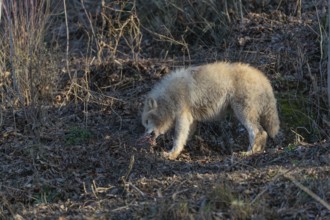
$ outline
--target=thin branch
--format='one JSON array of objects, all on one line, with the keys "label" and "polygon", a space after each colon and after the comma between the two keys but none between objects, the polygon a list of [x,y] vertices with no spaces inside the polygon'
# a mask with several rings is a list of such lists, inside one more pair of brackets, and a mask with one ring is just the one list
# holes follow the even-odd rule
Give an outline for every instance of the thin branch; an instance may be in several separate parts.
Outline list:
[{"label": "thin branch", "polygon": [[304,186],[300,183],[293,177],[289,174],[288,173],[283,175],[287,178],[294,184],[310,196],[315,200],[321,204],[325,207],[330,211],[330,204],[328,203],[313,192],[311,190]]},{"label": "thin branch", "polygon": [[3,0],[0,0],[0,21],[1,23],[2,12],[2,8]]},{"label": "thin branch", "polygon": [[[328,96],[328,100],[329,110],[330,108],[330,29],[328,26],[328,63],[327,80]],[[330,9],[329,11],[330,4],[330,0],[328,0],[328,24],[330,24]]]},{"label": "thin branch", "polygon": [[67,71],[70,77],[70,79],[72,78],[69,70],[69,33],[68,22],[67,9],[66,4],[66,0],[63,0],[64,8],[65,17],[66,31],[66,36],[67,40],[66,45],[66,63]]}]

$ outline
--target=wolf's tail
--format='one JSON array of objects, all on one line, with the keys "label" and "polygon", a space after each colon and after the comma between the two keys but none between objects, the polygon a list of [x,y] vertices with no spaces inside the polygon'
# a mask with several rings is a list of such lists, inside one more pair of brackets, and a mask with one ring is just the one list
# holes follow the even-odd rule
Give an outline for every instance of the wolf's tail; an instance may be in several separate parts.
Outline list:
[{"label": "wolf's tail", "polygon": [[276,106],[276,102],[275,100],[269,104],[268,108],[265,112],[264,116],[263,117],[262,124],[265,129],[270,137],[273,138],[277,135],[280,127],[280,123]]}]

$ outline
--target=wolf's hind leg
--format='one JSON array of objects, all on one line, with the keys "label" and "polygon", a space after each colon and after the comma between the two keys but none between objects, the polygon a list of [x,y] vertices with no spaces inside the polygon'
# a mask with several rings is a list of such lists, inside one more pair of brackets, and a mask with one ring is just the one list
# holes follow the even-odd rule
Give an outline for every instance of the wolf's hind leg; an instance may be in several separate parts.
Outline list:
[{"label": "wolf's hind leg", "polygon": [[190,126],[189,131],[188,140],[191,140],[193,136],[196,131],[197,125],[197,121],[194,121]]},{"label": "wolf's hind leg", "polygon": [[261,127],[258,123],[253,123],[250,121],[246,121],[244,125],[246,128],[248,132],[249,136],[249,140],[250,144],[248,149],[248,153],[251,154],[258,152],[262,152],[265,149],[267,137],[267,134]]},{"label": "wolf's hind leg", "polygon": [[178,116],[176,121],[175,128],[175,136],[174,143],[173,147],[170,152],[164,152],[164,156],[169,159],[173,160],[177,158],[178,156],[182,151],[187,141],[189,134],[190,127],[193,123],[193,119],[191,115],[187,113],[183,113],[179,116]]},{"label": "wolf's hind leg", "polygon": [[238,119],[243,125],[247,130],[249,135],[249,142],[250,144],[248,150],[248,154],[254,154],[252,153],[263,151],[265,147],[267,138],[267,134],[263,129],[259,123],[257,117],[258,119],[258,115],[257,115],[255,110],[251,109],[249,110],[241,106],[237,105],[236,104],[236,108],[233,108],[234,111]]}]

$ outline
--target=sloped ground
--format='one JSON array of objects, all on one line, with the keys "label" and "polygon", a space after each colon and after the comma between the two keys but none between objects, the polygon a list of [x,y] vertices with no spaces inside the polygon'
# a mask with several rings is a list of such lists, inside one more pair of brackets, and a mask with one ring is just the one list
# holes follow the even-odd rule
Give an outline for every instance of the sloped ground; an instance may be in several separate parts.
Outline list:
[{"label": "sloped ground", "polygon": [[[244,156],[240,153],[247,149],[247,134],[237,122],[229,117],[220,124],[201,124],[196,135],[176,161],[169,161],[161,157],[161,151],[171,149],[171,134],[166,135],[158,141],[157,147],[137,146],[134,141],[144,132],[140,122],[140,112],[144,94],[180,60],[163,62],[144,60],[136,62],[122,60],[120,66],[112,63],[92,66],[89,85],[91,89],[88,99],[82,100],[75,104],[74,100],[64,103],[61,98],[51,106],[41,109],[40,132],[27,130],[24,112],[3,112],[4,120],[0,137],[0,217],[6,219],[180,219],[330,219],[329,203],[330,199],[330,150],[329,140],[319,140],[314,144],[293,143],[293,136],[286,118],[282,117],[282,132],[276,141],[270,140],[267,152],[250,156]],[[319,74],[319,55],[320,46],[315,39],[319,37],[314,33],[318,25],[315,15],[306,10],[302,20],[277,12],[266,14],[251,13],[245,17],[243,29],[234,30],[232,39],[226,52],[220,54],[216,51],[202,51],[192,57],[193,64],[211,61],[211,57],[252,63],[267,73],[273,84],[278,96],[292,87],[306,87],[313,80],[302,74],[299,83],[293,83],[289,80],[307,70],[307,65],[300,66],[298,60],[308,58],[311,72]],[[80,77],[78,83],[83,84],[86,78]],[[63,86],[62,94],[67,93],[67,87]],[[36,142],[36,136],[40,141]]]}]

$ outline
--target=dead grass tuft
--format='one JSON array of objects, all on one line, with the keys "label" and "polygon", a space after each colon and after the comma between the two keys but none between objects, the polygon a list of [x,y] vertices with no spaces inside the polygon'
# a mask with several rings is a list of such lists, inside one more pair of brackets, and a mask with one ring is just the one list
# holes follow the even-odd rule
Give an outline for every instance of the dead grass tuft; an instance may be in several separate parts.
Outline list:
[{"label": "dead grass tuft", "polygon": [[43,106],[51,102],[53,93],[56,89],[57,77],[57,61],[52,54],[52,51],[47,48],[45,42],[45,35],[51,22],[52,4],[48,1],[26,1],[22,2],[8,1],[3,1],[3,15],[0,28],[1,32],[0,37],[2,42],[0,48],[0,61],[2,101],[3,112],[23,110],[24,116],[32,131],[38,133],[38,129],[43,120],[42,117]]}]

